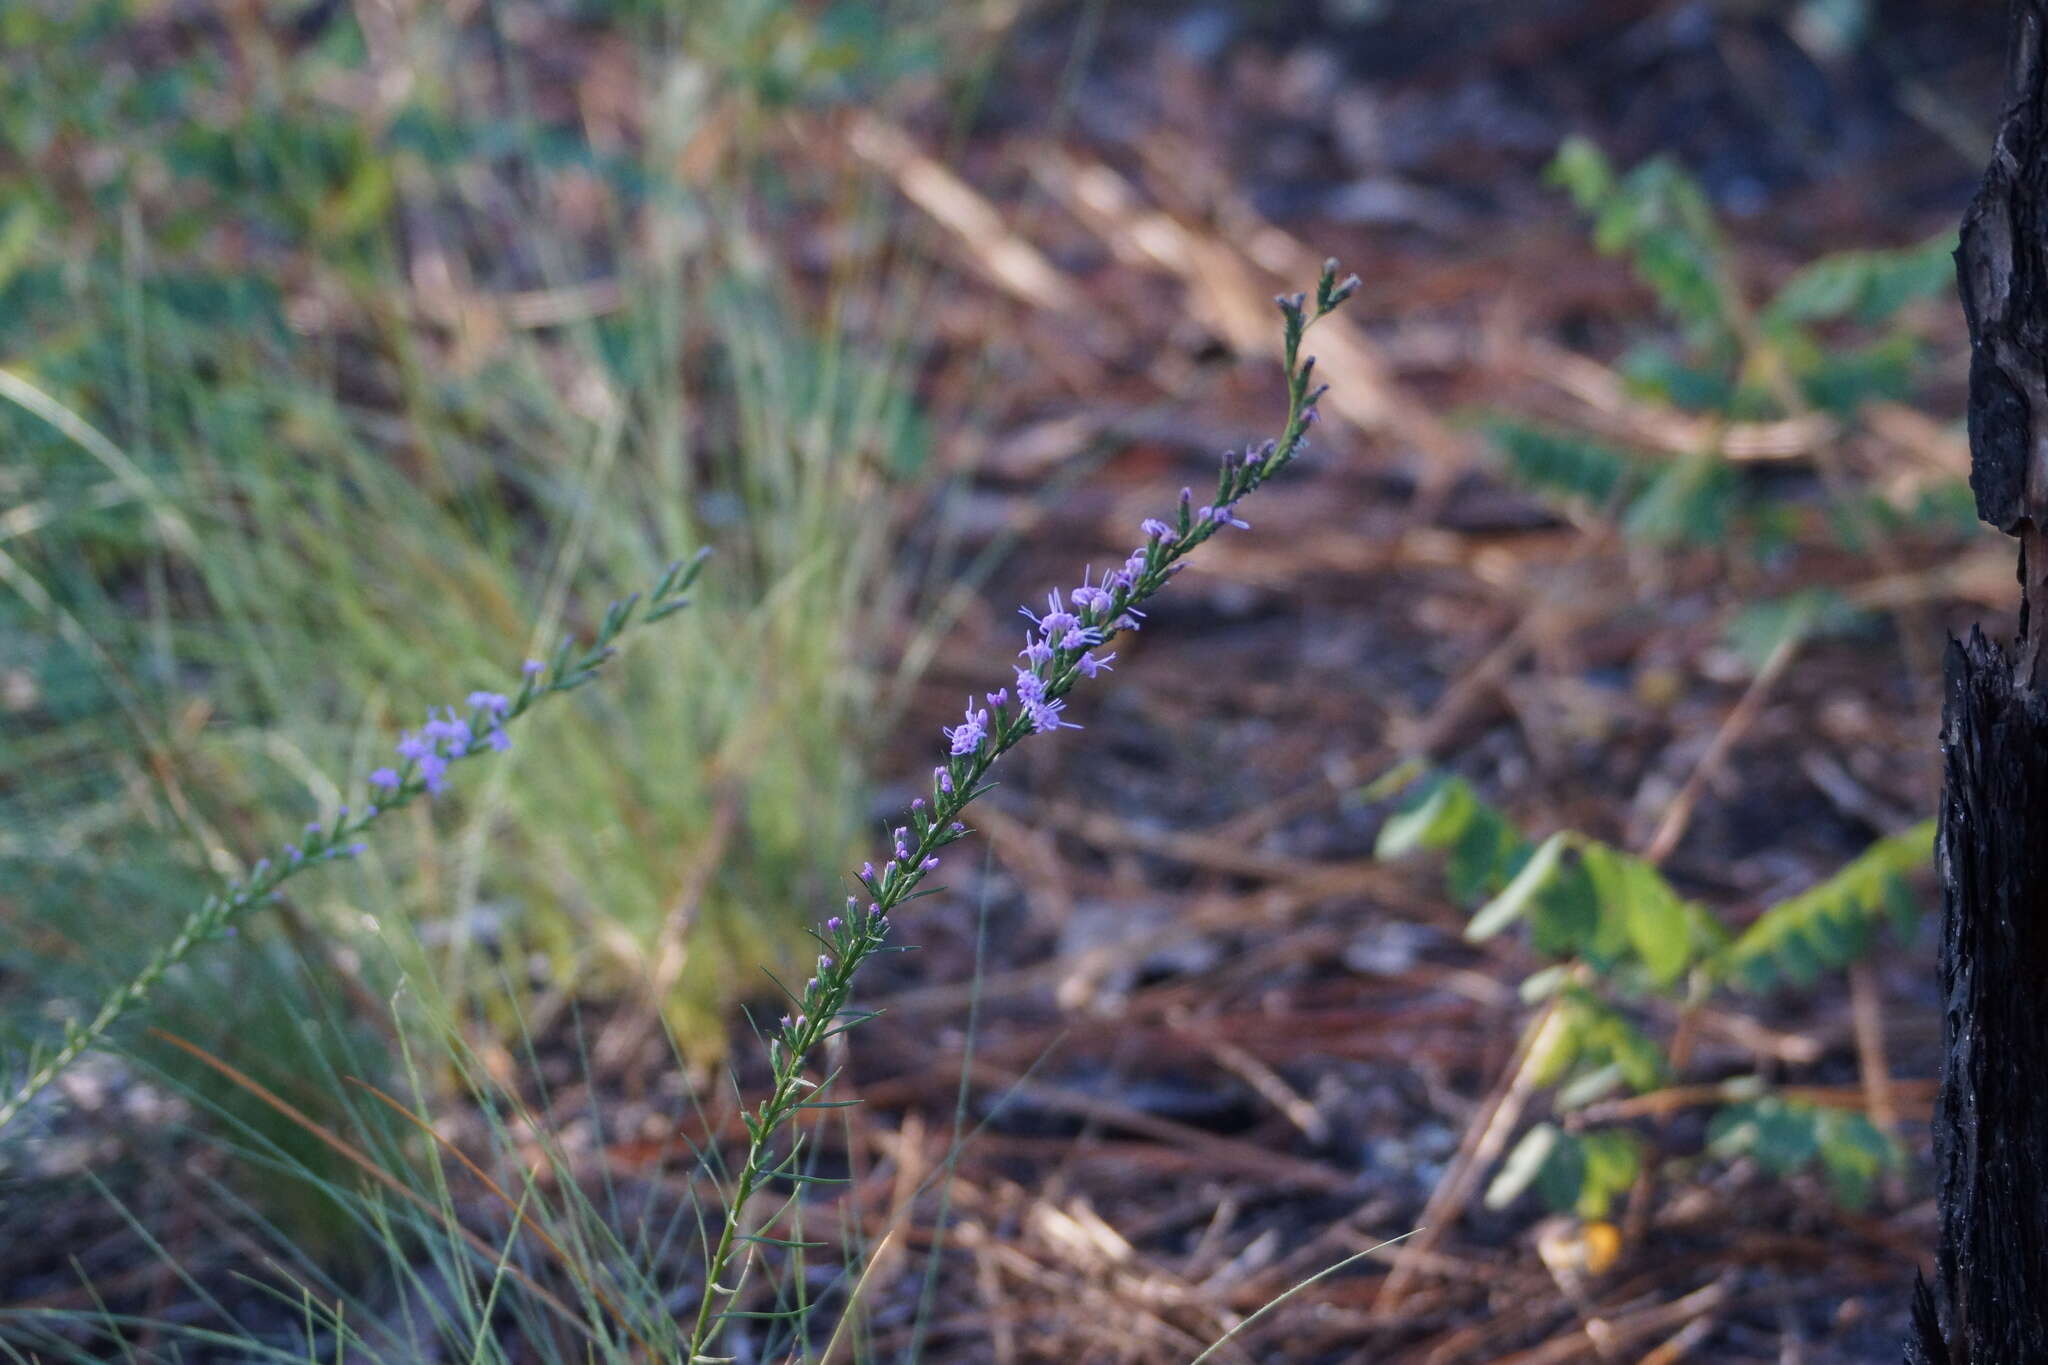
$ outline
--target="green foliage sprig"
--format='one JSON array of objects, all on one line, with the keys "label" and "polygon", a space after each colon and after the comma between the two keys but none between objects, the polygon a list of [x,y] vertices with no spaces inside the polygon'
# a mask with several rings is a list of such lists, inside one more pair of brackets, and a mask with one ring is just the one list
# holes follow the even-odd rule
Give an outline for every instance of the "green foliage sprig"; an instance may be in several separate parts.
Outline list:
[{"label": "green foliage sprig", "polygon": [[[1745,288],[1711,203],[1699,183],[1666,157],[1620,172],[1592,142],[1576,137],[1562,145],[1548,173],[1589,219],[1597,249],[1626,258],[1677,329],[1677,338],[1639,340],[1615,366],[1628,393],[1703,418],[1699,450],[1647,450],[1555,424],[1496,415],[1485,424],[1506,473],[1539,494],[1610,521],[1632,545],[1672,548],[1731,548],[1760,557],[1782,547],[1807,527],[1857,553],[1879,553],[1884,538],[1913,534],[1948,540],[1975,532],[1973,501],[1961,478],[1927,481],[1908,499],[1888,498],[1841,475],[1829,450],[1818,450],[1824,496],[1817,503],[1727,454],[1720,438],[1734,423],[1820,417],[1853,431],[1868,400],[1907,398],[1923,373],[1928,352],[1908,305],[1944,295],[1953,285],[1952,232],[1899,249],[1842,251],[1811,261],[1759,301]],[[1814,630],[1853,630],[1870,616],[1840,600],[1807,623]],[[1768,599],[1743,608],[1730,632],[1756,634],[1743,616],[1777,610]]]},{"label": "green foliage sprig", "polygon": [[[1628,1005],[1653,998],[1694,1005],[1720,989],[1759,993],[1784,983],[1809,986],[1821,971],[1845,968],[1876,946],[1887,924],[1902,938],[1916,924],[1920,906],[1907,880],[1932,860],[1932,820],[1876,842],[1826,881],[1770,907],[1737,934],[1709,907],[1684,897],[1653,864],[1582,834],[1563,830],[1536,842],[1460,777],[1400,768],[1367,791],[1369,796],[1402,798],[1381,828],[1375,855],[1391,859],[1426,850],[1444,853],[1446,890],[1472,909],[1465,936],[1476,943],[1526,924],[1531,946],[1551,962],[1524,980],[1521,993],[1530,1003],[1554,999],[1555,1007],[1529,1058],[1531,1080],[1554,1089],[1559,1112],[1581,1109],[1621,1088],[1640,1095],[1668,1084],[1672,1069],[1669,1051],[1640,1027]],[[1879,1167],[1896,1160],[1889,1141],[1864,1115],[1804,1104],[1767,1094],[1761,1077],[1737,1078],[1712,1128],[1715,1155],[1755,1152],[1764,1168],[1780,1174],[1817,1161],[1839,1196],[1860,1200]],[[1643,1158],[1638,1137],[1624,1128],[1575,1128],[1538,1124],[1504,1162],[1487,1201],[1504,1206],[1533,1185],[1552,1206],[1602,1218],[1613,1195],[1630,1186]],[[1789,1125],[1805,1134],[1798,1143],[1785,1136]]]},{"label": "green foliage sprig", "polygon": [[[946,731],[951,753],[935,774],[929,801],[919,797],[894,833],[893,857],[880,869],[866,865],[856,877],[868,900],[850,896],[844,915],[834,916],[815,933],[821,949],[816,974],[799,990],[786,991],[791,1007],[768,1041],[773,1077],[768,1095],[743,1114],[749,1140],[719,1238],[709,1256],[704,1290],[685,1359],[693,1364],[724,1359],[711,1354],[726,1323],[733,1318],[793,1319],[801,1309],[758,1312],[720,1307],[738,1296],[757,1248],[803,1249],[805,1242],[768,1233],[808,1186],[825,1180],[803,1168],[804,1134],[797,1131],[785,1147],[776,1140],[801,1114],[854,1103],[824,1098],[838,1074],[806,1075],[818,1050],[874,1015],[849,1006],[857,972],[870,957],[889,948],[890,914],[930,890],[920,884],[938,865],[937,853],[969,832],[957,817],[990,786],[986,778],[997,761],[1028,735],[1071,726],[1059,717],[1066,697],[1079,681],[1107,668],[1113,655],[1095,653],[1123,631],[1138,629],[1142,606],[1161,590],[1193,551],[1227,526],[1239,526],[1235,503],[1287,467],[1303,449],[1325,387],[1311,387],[1315,358],[1299,356],[1307,328],[1342,304],[1358,286],[1356,276],[1339,281],[1334,260],[1326,264],[1312,299],[1302,293],[1279,298],[1289,405],[1279,438],[1224,459],[1212,504],[1196,509],[1191,491],[1184,489],[1175,521],[1146,521],[1146,540],[1121,570],[1071,592],[1071,607],[1054,591],[1044,614],[1025,613],[1034,626],[1017,673],[1014,699],[1008,689],[989,694],[986,707],[969,702],[964,722]],[[752,1232],[739,1227],[755,1195],[774,1182],[788,1182],[794,1192]],[[742,1259],[738,1276],[728,1283],[736,1257]]]},{"label": "green foliage sprig", "polygon": [[283,885],[312,868],[363,852],[358,836],[422,795],[441,791],[449,765],[508,746],[505,729],[546,698],[572,691],[592,681],[629,629],[664,619],[685,607],[705,557],[701,552],[691,560],[674,562],[650,588],[611,603],[587,646],[565,638],[548,661],[528,661],[513,694],[472,693],[466,720],[449,707],[448,716],[429,719],[432,742],[410,734],[400,744],[403,767],[379,769],[371,778],[379,800],[353,812],[344,807],[331,821],[310,823],[301,842],[284,846],[277,857],[258,860],[247,877],[205,898],[180,925],[178,932],[124,983],[108,994],[89,1021],[67,1023],[61,1040],[45,1057],[31,1059],[29,1072],[0,1103],[1,1131],[36,1097],[146,999],[164,976],[204,945],[235,935],[240,921],[273,899]]}]

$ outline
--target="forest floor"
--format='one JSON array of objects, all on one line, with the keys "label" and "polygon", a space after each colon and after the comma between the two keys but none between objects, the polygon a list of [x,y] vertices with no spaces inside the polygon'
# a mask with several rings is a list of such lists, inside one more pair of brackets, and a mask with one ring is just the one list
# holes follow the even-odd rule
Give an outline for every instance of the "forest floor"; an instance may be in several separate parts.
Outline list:
[{"label": "forest floor", "polygon": [[[1911,1281],[1934,1245],[1927,1130],[1939,1040],[1930,933],[1803,991],[1713,1001],[1694,1018],[1693,1082],[1754,1070],[1893,1126],[1909,1159],[1860,1211],[1842,1208],[1819,1178],[1699,1159],[1685,1181],[1642,1181],[1614,1210],[1619,1257],[1589,1269],[1577,1222],[1480,1202],[1492,1165],[1472,1158],[1494,1118],[1516,1132],[1547,1113],[1544,1097],[1502,1093],[1529,1010],[1515,986],[1542,962],[1510,936],[1473,946],[1434,865],[1373,859],[1385,807],[1360,791],[1401,760],[1458,772],[1532,831],[1572,828],[1641,851],[1675,820],[1664,872],[1738,923],[1934,809],[1940,640],[2012,609],[2011,559],[1998,538],[1876,555],[1812,546],[1748,567],[1714,548],[1647,550],[1519,491],[1494,473],[1478,418],[1503,413],[1640,438],[1674,415],[1599,381],[1654,311],[1624,263],[1601,255],[1544,167],[1566,134],[1591,134],[1621,166],[1666,151],[1698,175],[1720,210],[1744,280],[1762,287],[1826,250],[1911,244],[1954,225],[1980,167],[1999,73],[1997,6],[1876,5],[1867,43],[1835,58],[1801,45],[1793,25],[1709,5],[1567,0],[1511,5],[1446,2],[1352,24],[1213,6],[1109,6],[1078,61],[1071,14],[1018,30],[970,137],[944,154],[945,128],[850,115],[820,155],[862,158],[902,188],[904,225],[960,278],[934,298],[923,395],[967,479],[938,508],[967,543],[1011,546],[922,681],[915,716],[947,717],[1015,646],[1015,607],[1127,553],[1141,519],[1270,425],[1283,404],[1270,301],[1336,254],[1365,284],[1324,344],[1335,387],[1311,457],[1171,589],[1105,681],[1072,706],[1091,741],[1031,744],[988,800],[945,894],[903,918],[911,953],[875,973],[868,1003],[887,1012],[856,1037],[839,1158],[853,1179],[839,1216],[892,1239],[865,1287],[876,1358],[939,1361],[1184,1361],[1242,1316],[1347,1255],[1411,1235],[1301,1292],[1259,1327],[1239,1360],[1437,1365],[1574,1361],[1867,1362],[1896,1359]],[[606,1114],[590,1158],[614,1181],[670,1180],[672,1101],[631,1072],[582,1074],[566,1046],[550,1101],[559,1115]],[[1858,459],[1861,473],[1962,472],[1963,323],[1945,305],[1923,384]],[[1723,640],[1730,612],[1784,586],[1825,586],[1890,608],[1877,629],[1813,640],[1761,684]],[[1636,1126],[1667,1157],[1699,1158],[1708,1111],[1678,1096]],[[1767,475],[1795,502],[1823,478],[1811,451],[1794,451]],[[894,747],[884,773],[923,774],[937,720]],[[1668,1034],[1678,1011],[1647,1005],[1644,1026]],[[716,1103],[691,1137],[738,1125]],[[1038,107],[1071,81],[1057,130]]]}]

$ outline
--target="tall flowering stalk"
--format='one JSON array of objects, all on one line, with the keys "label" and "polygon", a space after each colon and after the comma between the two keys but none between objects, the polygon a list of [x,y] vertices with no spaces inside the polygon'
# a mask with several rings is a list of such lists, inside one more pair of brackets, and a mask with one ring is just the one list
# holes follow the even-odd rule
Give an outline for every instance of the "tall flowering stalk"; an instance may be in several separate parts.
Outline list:
[{"label": "tall flowering stalk", "polygon": [[149,995],[163,977],[203,945],[234,934],[239,920],[272,899],[282,885],[311,868],[361,853],[366,847],[358,837],[383,818],[422,795],[435,796],[447,788],[450,766],[482,753],[503,751],[511,746],[507,728],[543,699],[588,684],[630,627],[652,623],[681,610],[706,557],[702,554],[671,565],[649,590],[612,602],[588,647],[565,639],[548,661],[527,660],[512,693],[471,692],[464,707],[433,708],[420,728],[402,735],[396,746],[395,763],[372,771],[367,782],[376,800],[357,811],[342,807],[331,820],[309,823],[300,842],[283,846],[277,857],[258,860],[247,877],[206,898],[181,925],[178,933],[129,979],[107,996],[89,1022],[68,1024],[60,1045],[0,1103],[0,1130]]},{"label": "tall flowering stalk", "polygon": [[880,868],[866,863],[855,878],[866,895],[848,898],[845,910],[813,932],[821,948],[814,975],[790,997],[791,1007],[769,1038],[773,1080],[768,1097],[742,1115],[750,1139],[721,1235],[713,1250],[686,1361],[702,1365],[727,1359],[710,1354],[727,1319],[787,1316],[719,1307],[737,1296],[754,1257],[745,1256],[736,1283],[725,1283],[741,1245],[797,1248],[804,1243],[738,1228],[754,1195],[773,1180],[801,1186],[818,1179],[800,1170],[801,1134],[779,1151],[776,1136],[802,1112],[847,1104],[822,1098],[837,1072],[814,1079],[805,1073],[821,1045],[874,1016],[848,1007],[855,977],[864,961],[887,946],[891,912],[918,895],[924,878],[939,866],[938,852],[969,832],[957,817],[989,786],[984,780],[999,758],[1029,734],[1076,727],[1062,717],[1066,697],[1080,680],[1111,670],[1114,653],[1103,648],[1119,634],[1140,628],[1144,604],[1160,591],[1193,551],[1225,527],[1246,527],[1235,505],[1292,462],[1304,446],[1325,387],[1311,388],[1315,358],[1299,358],[1300,343],[1308,328],[1346,300],[1359,284],[1355,275],[1339,282],[1333,261],[1326,263],[1313,298],[1299,294],[1276,299],[1282,318],[1290,406],[1280,438],[1224,456],[1216,493],[1209,505],[1195,506],[1192,490],[1183,490],[1175,519],[1143,522],[1144,541],[1122,566],[1063,594],[1051,591],[1044,613],[1023,610],[1030,625],[1012,686],[969,700],[961,723],[946,728],[947,760],[934,770],[931,794],[917,799],[893,834],[890,856]]}]

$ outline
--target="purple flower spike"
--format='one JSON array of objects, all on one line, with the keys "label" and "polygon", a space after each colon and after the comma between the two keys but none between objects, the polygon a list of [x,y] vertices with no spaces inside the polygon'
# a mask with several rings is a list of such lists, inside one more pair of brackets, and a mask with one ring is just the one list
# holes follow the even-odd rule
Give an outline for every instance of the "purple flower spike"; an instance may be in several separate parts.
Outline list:
[{"label": "purple flower spike", "polygon": [[375,769],[369,776],[368,781],[372,787],[395,791],[401,784],[398,772],[387,766]]}]

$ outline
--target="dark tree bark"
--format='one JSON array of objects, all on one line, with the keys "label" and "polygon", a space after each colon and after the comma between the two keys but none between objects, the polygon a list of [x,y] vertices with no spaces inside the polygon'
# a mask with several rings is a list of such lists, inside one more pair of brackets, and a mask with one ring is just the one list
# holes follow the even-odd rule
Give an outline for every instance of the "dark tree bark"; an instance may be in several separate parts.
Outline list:
[{"label": "dark tree bark", "polygon": [[2009,97],[1991,164],[1964,220],[1956,262],[1972,341],[1969,412],[1973,488],[1981,517],[2019,539],[2021,596],[2018,640],[2010,654],[1973,630],[1967,643],[1952,642],[1947,655],[1942,740],[1946,771],[1936,855],[1944,895],[1940,952],[1945,1051],[1934,1128],[1940,1220],[1934,1285],[1917,1285],[1907,1365],[2025,1365],[2048,1361],[2048,688],[2039,626],[2048,621],[2048,0],[2013,0]]}]

